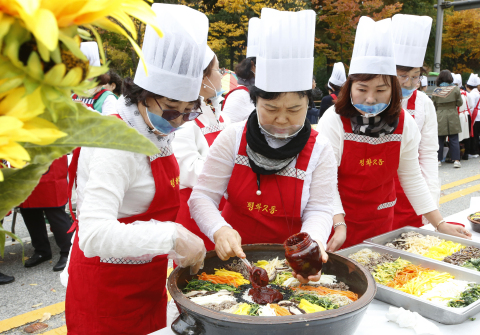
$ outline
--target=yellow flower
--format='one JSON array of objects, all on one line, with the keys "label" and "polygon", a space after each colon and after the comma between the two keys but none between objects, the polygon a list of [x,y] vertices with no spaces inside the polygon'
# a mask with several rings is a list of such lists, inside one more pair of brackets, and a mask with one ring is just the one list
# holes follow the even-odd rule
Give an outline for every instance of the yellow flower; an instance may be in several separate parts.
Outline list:
[{"label": "yellow flower", "polygon": [[[77,57],[84,58],[80,52],[75,40],[69,34],[71,27],[81,25],[92,29],[98,41],[100,36],[96,33],[94,26],[124,35],[130,42],[143,62],[143,55],[140,48],[135,41],[137,37],[137,32],[131,16],[151,26],[161,37],[163,35],[157,23],[155,14],[148,4],[143,0],[0,0],[0,14],[5,14],[20,19],[26,27],[36,38],[42,58],[47,58],[46,54],[40,49],[45,48],[52,53],[57,49],[59,38]],[[0,37],[3,37],[2,30],[7,30],[13,22],[0,15]],[[101,43],[99,43],[100,53],[103,59],[104,55]],[[106,17],[111,17],[122,25],[122,27],[112,21]],[[134,38],[132,39],[128,33]]]},{"label": "yellow flower", "polygon": [[44,112],[45,108],[40,95],[40,89],[38,89],[31,94],[25,96],[25,89],[23,88],[17,88],[0,95],[0,159],[4,159],[11,163],[13,167],[22,168],[30,158],[28,153],[18,142],[27,142],[39,145],[47,145],[52,143],[58,139],[68,135],[60,130],[52,123],[37,116]]}]

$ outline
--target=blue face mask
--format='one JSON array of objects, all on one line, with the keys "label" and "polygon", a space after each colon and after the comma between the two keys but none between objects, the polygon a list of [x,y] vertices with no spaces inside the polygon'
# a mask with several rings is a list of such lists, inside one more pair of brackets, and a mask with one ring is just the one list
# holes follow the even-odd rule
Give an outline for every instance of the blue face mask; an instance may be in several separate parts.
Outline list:
[{"label": "blue face mask", "polygon": [[385,110],[389,106],[390,102],[388,104],[382,103],[377,104],[373,105],[353,104],[352,98],[351,100],[352,105],[356,108],[356,109],[365,113],[364,117],[373,117],[379,114]]},{"label": "blue face mask", "polygon": [[165,135],[168,135],[180,129],[180,127],[177,128],[172,126],[169,122],[162,117],[153,113],[149,112],[147,107],[147,110],[146,108],[148,118],[151,124],[153,125],[154,129]]},{"label": "blue face mask", "polygon": [[412,94],[416,89],[417,88],[414,88],[410,90],[406,89],[402,87],[402,94],[403,98],[407,98],[411,96]]},{"label": "blue face mask", "polygon": [[216,90],[216,89],[208,77],[207,78],[207,79],[210,83],[213,86],[210,86],[205,84],[203,84],[207,87],[211,89],[216,93],[215,97],[211,97],[210,99],[214,99],[219,97],[220,96],[227,91],[223,89],[222,89],[219,91]]}]

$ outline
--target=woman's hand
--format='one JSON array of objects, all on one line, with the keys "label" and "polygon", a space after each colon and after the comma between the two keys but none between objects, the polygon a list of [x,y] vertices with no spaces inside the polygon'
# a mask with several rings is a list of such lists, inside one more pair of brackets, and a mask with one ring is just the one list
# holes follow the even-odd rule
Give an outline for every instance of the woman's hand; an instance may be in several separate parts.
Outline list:
[{"label": "woman's hand", "polygon": [[[321,276],[321,271],[316,274],[317,275],[312,275],[308,276],[308,279],[306,279],[294,271],[293,270],[292,275],[293,277],[300,281],[301,284],[308,284],[309,281],[313,281],[315,282],[320,280]],[[322,243],[318,241],[316,241],[319,246],[321,254],[321,259],[324,264],[328,261],[328,255],[325,251]]]},{"label": "woman's hand", "polygon": [[438,231],[442,233],[464,238],[469,239],[473,239],[471,238],[472,234],[468,230],[461,226],[457,225],[453,225],[446,222],[442,222],[438,227]]},{"label": "woman's hand", "polygon": [[334,252],[336,251],[342,246],[346,239],[346,227],[342,225],[339,225],[335,230],[334,234],[328,242],[327,245],[327,250],[330,252]]},{"label": "woman's hand", "polygon": [[202,239],[185,228],[181,224],[177,224],[174,245],[174,249],[169,252],[169,258],[173,259],[177,265],[184,268],[189,266],[191,267],[190,274],[196,274],[200,268],[203,268],[203,264],[206,253],[206,249]]},{"label": "woman's hand", "polygon": [[241,247],[241,237],[237,231],[227,226],[224,226],[217,230],[214,234],[215,251],[220,259],[225,261],[232,257],[236,256],[240,258],[245,258],[246,256]]}]

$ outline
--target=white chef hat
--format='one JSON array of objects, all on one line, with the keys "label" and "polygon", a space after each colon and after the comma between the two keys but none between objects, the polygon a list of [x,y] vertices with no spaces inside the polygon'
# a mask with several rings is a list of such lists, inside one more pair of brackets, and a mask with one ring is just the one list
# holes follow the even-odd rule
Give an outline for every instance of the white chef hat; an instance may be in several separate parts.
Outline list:
[{"label": "white chef hat", "polygon": [[329,79],[329,83],[333,83],[332,84],[337,86],[341,86],[345,83],[346,79],[346,73],[344,65],[342,62],[339,62],[334,64],[333,70],[331,75]]},{"label": "white chef hat", "polygon": [[98,46],[97,42],[91,41],[87,42],[81,42],[80,47],[80,49],[82,52],[87,58],[89,62],[90,66],[101,66],[100,62],[100,58]]},{"label": "white chef hat", "polygon": [[311,89],[314,60],[314,46],[316,13],[310,9],[297,12],[281,11],[269,8],[263,8],[261,14],[261,26],[262,30],[256,64],[255,86],[267,92],[291,92]]},{"label": "white chef hat", "polygon": [[152,8],[156,15],[157,22],[165,36],[161,39],[153,28],[147,25],[142,48],[148,72],[148,77],[145,71],[143,65],[140,61],[135,75],[134,83],[146,90],[156,94],[181,101],[192,101],[198,99],[203,73],[203,64],[207,42],[208,28],[208,19],[204,14],[186,6],[160,3],[153,3]]},{"label": "white chef hat", "polygon": [[428,16],[407,15],[403,14],[395,14],[392,19],[392,31],[394,46],[396,65],[411,67],[423,67],[424,59],[430,34],[432,23],[432,18]]},{"label": "white chef hat", "polygon": [[205,70],[213,59],[215,55],[215,54],[207,44],[205,51],[205,54],[203,64],[203,70]]},{"label": "white chef hat", "polygon": [[350,66],[349,75],[354,74],[370,74],[389,75],[396,76],[396,68],[393,43],[391,22],[390,18],[376,22],[372,19],[366,16],[362,16],[357,27],[354,46]]},{"label": "white chef hat", "polygon": [[478,76],[476,74],[472,73],[469,78],[467,82],[467,85],[472,86],[477,86],[479,85],[478,80]]},{"label": "white chef hat", "polygon": [[246,57],[256,57],[258,53],[258,48],[261,32],[261,19],[256,17],[253,17],[249,20],[248,29],[247,50]]},{"label": "white chef hat", "polygon": [[428,80],[427,76],[422,76],[421,79],[421,86],[423,87],[428,86]]},{"label": "white chef hat", "polygon": [[453,83],[458,85],[458,87],[461,87],[462,85],[462,78],[461,74],[452,74],[454,78],[454,79]]}]

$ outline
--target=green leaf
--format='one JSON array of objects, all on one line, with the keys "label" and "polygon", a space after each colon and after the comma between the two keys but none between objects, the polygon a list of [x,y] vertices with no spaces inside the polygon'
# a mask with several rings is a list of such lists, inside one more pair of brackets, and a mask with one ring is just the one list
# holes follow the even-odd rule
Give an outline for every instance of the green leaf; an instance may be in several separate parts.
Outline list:
[{"label": "green leaf", "polygon": [[34,147],[25,147],[26,150],[29,154],[31,158],[31,164],[51,164],[55,159],[59,158],[68,153],[72,152],[76,147],[54,147],[36,146]]},{"label": "green leaf", "polygon": [[6,168],[1,170],[4,176],[4,181],[0,183],[0,218],[3,218],[11,209],[20,204],[30,195],[38,183],[42,175],[48,170],[50,163],[45,164],[29,164],[20,169]]},{"label": "green leaf", "polygon": [[[158,153],[158,148],[149,140],[132,128],[128,126],[125,122],[113,116],[103,116],[100,114],[89,110],[78,104],[78,118],[75,114],[68,106],[62,103],[57,105],[55,109],[57,116],[56,126],[62,131],[69,135],[59,139],[53,143],[44,147],[97,147],[122,150],[135,152],[147,155],[153,155]],[[49,114],[45,113],[39,116],[51,121]],[[25,144],[25,148],[38,148],[39,146],[29,144]]]},{"label": "green leaf", "polygon": [[22,246],[22,262],[24,262],[24,245],[22,240],[14,234],[11,232],[3,228],[2,224],[0,224],[0,254],[3,259],[4,255],[4,251],[6,238],[4,237],[7,235],[19,242]]}]

